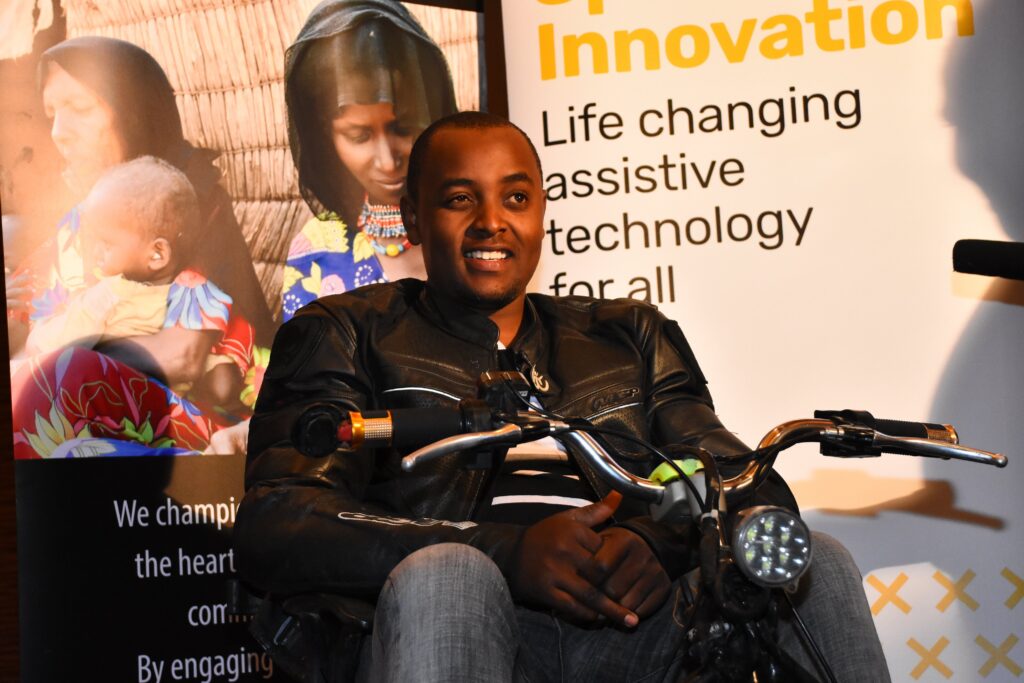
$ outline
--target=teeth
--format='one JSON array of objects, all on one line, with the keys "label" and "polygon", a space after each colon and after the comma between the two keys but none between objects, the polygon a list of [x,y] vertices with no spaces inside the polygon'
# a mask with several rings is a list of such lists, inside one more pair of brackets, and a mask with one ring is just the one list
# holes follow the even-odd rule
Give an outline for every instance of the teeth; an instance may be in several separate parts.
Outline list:
[{"label": "teeth", "polygon": [[477,250],[466,252],[465,257],[484,260],[500,260],[508,258],[508,254],[503,251],[488,251]]}]

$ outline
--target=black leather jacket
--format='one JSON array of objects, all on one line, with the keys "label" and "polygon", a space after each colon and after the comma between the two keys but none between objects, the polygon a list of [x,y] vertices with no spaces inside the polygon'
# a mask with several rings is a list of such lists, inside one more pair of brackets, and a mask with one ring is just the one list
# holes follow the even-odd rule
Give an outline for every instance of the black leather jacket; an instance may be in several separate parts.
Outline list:
[{"label": "black leather jacket", "polygon": [[[327,401],[358,410],[456,404],[460,398],[475,397],[478,374],[498,366],[497,327],[489,320],[442,300],[420,281],[406,280],[321,299],[303,309],[279,330],[250,429],[246,489],[234,533],[239,570],[247,581],[272,595],[325,590],[373,599],[392,568],[410,552],[430,544],[449,541],[468,543],[487,553],[505,572],[525,527],[471,521],[487,489],[489,471],[462,468],[457,458],[441,459],[407,474],[399,468],[401,454],[393,450],[341,452],[317,459],[301,456],[289,441],[296,420],[311,403]],[[586,417],[603,426],[623,430],[659,445],[679,443],[702,446],[719,455],[747,450],[718,420],[703,376],[679,327],[648,305],[631,300],[562,298],[528,295],[525,320],[510,349],[523,355],[536,370],[535,388],[547,409],[568,417]],[[693,567],[693,540],[687,527],[669,528],[644,517],[642,506],[627,499],[616,514],[616,521],[644,537],[671,576]],[[622,442],[626,468],[645,476],[656,466],[634,446]],[[581,468],[596,492],[603,496],[609,488],[582,463]]]}]

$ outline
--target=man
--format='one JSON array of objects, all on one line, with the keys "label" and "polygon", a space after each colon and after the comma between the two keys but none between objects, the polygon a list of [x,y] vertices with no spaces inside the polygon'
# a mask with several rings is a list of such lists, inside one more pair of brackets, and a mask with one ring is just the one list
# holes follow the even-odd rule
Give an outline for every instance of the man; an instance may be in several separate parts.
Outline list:
[{"label": "man", "polygon": [[[316,590],[377,600],[372,643],[364,643],[360,673],[367,680],[675,680],[681,673],[686,628],[680,621],[682,592],[672,583],[695,565],[692,529],[654,523],[635,501],[621,501],[585,464],[558,450],[525,455],[539,469],[521,470],[511,453],[501,473],[462,467],[457,458],[433,462],[411,473],[400,472],[398,452],[336,452],[320,460],[299,455],[289,438],[304,411],[317,402],[360,410],[451,404],[475,394],[475,379],[487,368],[521,369],[531,378],[533,398],[550,412],[583,417],[661,445],[684,443],[725,455],[747,450],[717,420],[699,367],[677,325],[646,304],[625,300],[561,299],[524,293],[540,257],[545,202],[539,158],[525,134],[502,119],[472,111],[443,119],[424,131],[413,150],[402,209],[411,240],[421,245],[429,281],[406,280],[316,301],[280,330],[251,428],[246,498],[239,513],[236,540],[242,575],[255,586],[277,596]],[[885,665],[856,570],[842,549],[824,539],[816,547],[815,570],[843,588],[826,592],[812,576],[799,608],[842,680],[887,680]],[[502,505],[509,490],[563,505],[512,511]],[[652,468],[641,451],[625,445],[628,466],[645,476]],[[784,627],[786,647],[805,662],[807,658]],[[839,613],[850,630],[824,628]]]}]

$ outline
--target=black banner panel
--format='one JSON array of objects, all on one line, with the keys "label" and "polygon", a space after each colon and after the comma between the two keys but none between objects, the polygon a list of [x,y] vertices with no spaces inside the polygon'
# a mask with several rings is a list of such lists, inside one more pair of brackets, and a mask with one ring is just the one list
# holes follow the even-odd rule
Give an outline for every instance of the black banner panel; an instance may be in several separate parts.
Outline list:
[{"label": "black banner panel", "polygon": [[[229,536],[241,494],[244,460],[241,456],[106,458],[68,460],[63,462],[19,461],[16,465],[21,613],[22,672],[24,681],[94,680],[98,675],[109,680],[155,683],[170,681],[253,681],[271,678],[274,665],[247,633],[247,616],[232,613],[229,597],[236,566]],[[185,500],[172,494],[175,480],[199,483]]]}]

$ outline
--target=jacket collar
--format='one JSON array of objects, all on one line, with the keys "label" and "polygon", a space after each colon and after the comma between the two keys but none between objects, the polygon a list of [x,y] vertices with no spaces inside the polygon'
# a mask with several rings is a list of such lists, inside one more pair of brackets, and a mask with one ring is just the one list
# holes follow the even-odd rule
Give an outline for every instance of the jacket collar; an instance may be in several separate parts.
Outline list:
[{"label": "jacket collar", "polygon": [[495,349],[499,332],[497,325],[484,315],[470,309],[441,293],[426,283],[419,295],[416,305],[418,312],[434,325],[467,342],[488,349]]},{"label": "jacket collar", "polygon": [[[433,288],[426,282],[419,294],[415,305],[418,312],[434,325],[463,340],[488,349],[496,349],[499,333],[498,327],[486,316],[470,309]],[[524,316],[518,332],[509,348],[525,351],[533,358],[531,351],[535,353],[540,343],[541,333],[539,318],[531,296],[527,295],[524,307]]]},{"label": "jacket collar", "polygon": [[534,393],[543,399],[550,399],[560,393],[557,381],[552,375],[549,360],[551,353],[549,336],[545,330],[534,301],[535,295],[527,295],[524,309],[524,317],[519,331],[509,348],[521,356],[525,366],[519,369],[527,378],[534,390]]}]

